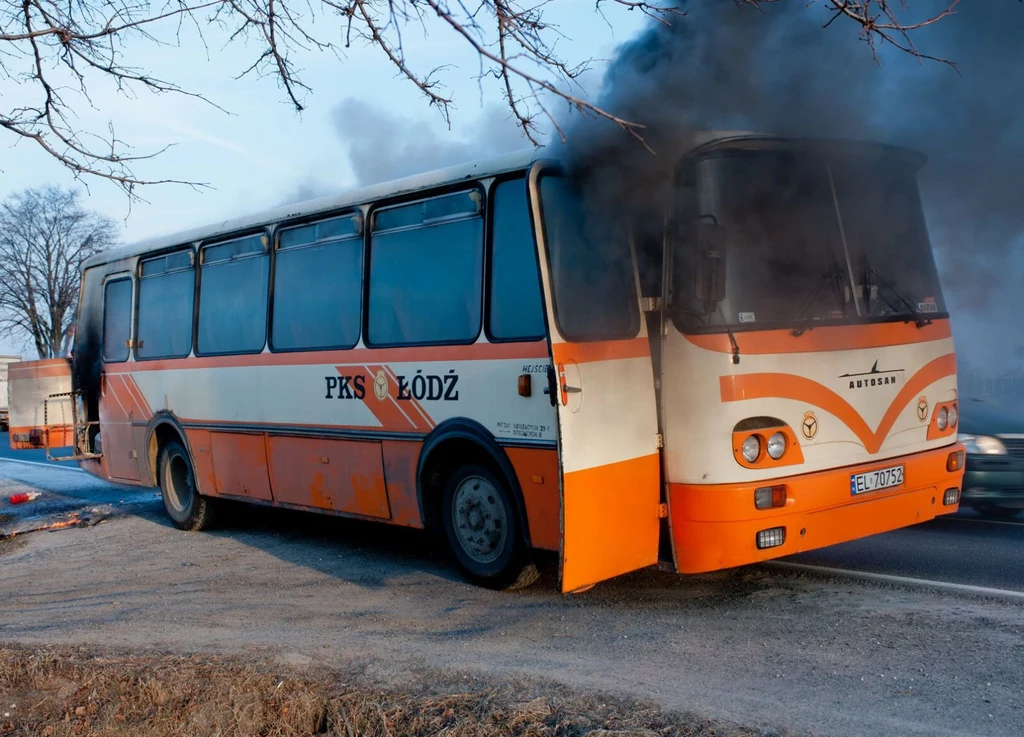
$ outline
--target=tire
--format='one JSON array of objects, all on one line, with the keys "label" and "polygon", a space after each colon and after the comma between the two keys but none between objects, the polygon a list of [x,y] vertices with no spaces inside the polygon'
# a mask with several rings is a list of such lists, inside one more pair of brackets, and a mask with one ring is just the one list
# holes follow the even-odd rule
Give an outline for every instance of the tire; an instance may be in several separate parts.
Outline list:
[{"label": "tire", "polygon": [[199,495],[195,484],[193,467],[187,450],[181,442],[176,440],[170,442],[162,449],[159,460],[159,484],[165,509],[171,519],[179,529],[190,531],[200,531],[211,527],[215,518],[215,501]]},{"label": "tire", "polygon": [[531,559],[516,505],[507,484],[489,469],[479,465],[468,465],[460,468],[448,478],[444,488],[442,503],[442,522],[447,543],[465,577],[473,583],[487,588],[499,590],[512,590],[526,587],[536,581],[540,574]]}]

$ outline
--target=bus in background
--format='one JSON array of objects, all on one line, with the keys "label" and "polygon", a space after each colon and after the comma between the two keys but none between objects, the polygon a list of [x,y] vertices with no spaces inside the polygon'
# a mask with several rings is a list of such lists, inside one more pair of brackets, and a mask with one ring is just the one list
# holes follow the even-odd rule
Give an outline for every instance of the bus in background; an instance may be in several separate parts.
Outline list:
[{"label": "bus in background", "polygon": [[8,366],[13,363],[17,363],[21,361],[21,356],[0,356],[0,432],[7,432],[9,428],[8,387]]},{"label": "bus in background", "polygon": [[439,530],[469,580],[494,588],[522,587],[537,578],[533,550],[558,551],[560,590],[572,593],[617,575],[660,563],[682,573],[710,571],[783,556],[917,523],[958,509],[962,468],[953,344],[915,182],[923,157],[901,149],[865,143],[708,134],[665,172],[645,211],[594,205],[577,176],[530,151],[376,186],[103,253],[85,263],[73,360],[22,363],[12,368],[12,447],[72,445],[83,469],[121,483],[160,486],[168,515],[184,530],[205,529],[236,500]]}]

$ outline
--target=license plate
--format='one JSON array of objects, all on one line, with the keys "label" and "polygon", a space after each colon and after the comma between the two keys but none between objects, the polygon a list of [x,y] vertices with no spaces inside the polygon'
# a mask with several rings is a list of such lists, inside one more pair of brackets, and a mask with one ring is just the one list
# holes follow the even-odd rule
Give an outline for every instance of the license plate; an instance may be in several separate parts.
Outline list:
[{"label": "license plate", "polygon": [[855,495],[878,490],[902,486],[904,482],[904,466],[899,465],[850,476],[851,495]]}]

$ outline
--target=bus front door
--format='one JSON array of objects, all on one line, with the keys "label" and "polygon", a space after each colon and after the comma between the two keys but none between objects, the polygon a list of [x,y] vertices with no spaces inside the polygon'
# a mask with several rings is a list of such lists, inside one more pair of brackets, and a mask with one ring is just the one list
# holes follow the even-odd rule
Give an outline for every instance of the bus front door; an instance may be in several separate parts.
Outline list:
[{"label": "bus front door", "polygon": [[[568,304],[587,289],[588,276],[567,279],[567,269],[587,269],[586,243],[573,246],[564,231],[574,229],[570,212],[579,210],[567,204],[559,215],[560,177],[539,164],[530,175],[531,204],[536,228],[553,363],[548,388],[557,411],[561,485],[561,550],[560,585],[563,592],[581,591],[598,582],[658,563],[660,520],[660,447],[652,355],[638,297],[633,292],[625,309],[635,311],[635,321],[616,339],[583,339],[569,335],[570,307],[575,310],[600,309],[602,289],[592,289],[586,304]],[[635,280],[635,269],[628,265],[629,273],[619,280]],[[580,291],[565,288],[566,281],[583,285]],[[632,264],[627,241],[625,259]]]}]

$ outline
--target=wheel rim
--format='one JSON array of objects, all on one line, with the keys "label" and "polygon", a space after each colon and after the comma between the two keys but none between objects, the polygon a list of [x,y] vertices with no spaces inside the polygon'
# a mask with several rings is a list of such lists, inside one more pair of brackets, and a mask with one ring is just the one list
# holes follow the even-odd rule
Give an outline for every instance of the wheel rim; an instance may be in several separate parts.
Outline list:
[{"label": "wheel rim", "polygon": [[190,503],[192,491],[191,473],[187,462],[181,455],[172,455],[168,461],[167,480],[167,498],[171,506],[178,512],[184,512]]},{"label": "wheel rim", "polygon": [[502,554],[508,534],[508,516],[500,494],[493,484],[480,476],[471,476],[461,482],[455,492],[452,507],[452,523],[458,541],[462,549],[475,561],[482,564],[491,563]]}]

